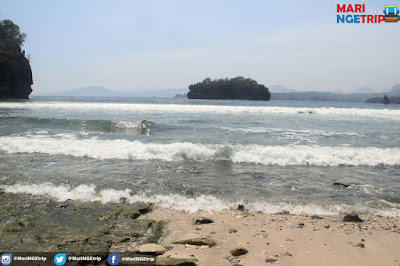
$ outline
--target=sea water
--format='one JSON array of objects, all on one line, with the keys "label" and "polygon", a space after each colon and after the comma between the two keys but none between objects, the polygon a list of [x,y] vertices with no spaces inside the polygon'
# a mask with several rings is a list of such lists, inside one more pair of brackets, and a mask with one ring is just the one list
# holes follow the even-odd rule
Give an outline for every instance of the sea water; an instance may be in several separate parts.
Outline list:
[{"label": "sea water", "polygon": [[334,214],[353,211],[392,216],[400,216],[400,105],[350,103],[278,101],[241,101],[140,98],[52,97],[33,97],[32,101],[0,101],[0,187],[9,193],[26,193],[48,197],[61,201],[69,199],[88,201],[119,202],[124,197],[128,203],[139,201],[152,202],[159,206],[192,212],[200,210],[213,211],[234,208],[243,203],[250,211],[269,213],[284,211],[309,214]]}]

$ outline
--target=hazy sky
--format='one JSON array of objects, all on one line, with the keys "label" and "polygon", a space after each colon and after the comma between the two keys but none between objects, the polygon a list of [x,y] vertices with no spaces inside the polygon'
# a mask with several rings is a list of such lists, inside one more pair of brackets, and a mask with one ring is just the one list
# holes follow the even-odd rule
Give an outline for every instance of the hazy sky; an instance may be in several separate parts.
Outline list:
[{"label": "hazy sky", "polygon": [[[161,89],[184,88],[207,77],[216,78],[241,76],[250,77],[265,85],[282,84],[290,88],[302,90],[339,90],[350,91],[367,85],[379,90],[391,87],[400,81],[400,23],[364,24],[336,24],[336,4],[341,3],[362,3],[362,0],[351,0],[339,2],[330,0],[318,1],[227,0],[223,1],[162,0],[156,1],[114,0],[57,1],[51,0],[0,0],[0,19],[11,19],[28,35],[24,48],[31,57],[34,82],[33,89],[39,93],[60,91],[93,85],[103,86],[109,90],[128,91],[143,89]],[[366,0],[367,14],[382,14],[385,4],[400,4],[400,0]]]}]

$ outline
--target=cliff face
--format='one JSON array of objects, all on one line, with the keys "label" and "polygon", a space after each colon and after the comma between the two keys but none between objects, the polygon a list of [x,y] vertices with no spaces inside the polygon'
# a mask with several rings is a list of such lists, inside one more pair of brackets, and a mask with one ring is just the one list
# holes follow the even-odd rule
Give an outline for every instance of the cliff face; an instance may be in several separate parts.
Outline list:
[{"label": "cliff face", "polygon": [[19,32],[19,27],[9,20],[5,20],[0,22],[0,98],[8,98],[29,99],[29,96],[32,91],[31,86],[33,84],[32,73],[29,61],[25,56],[25,52],[20,49],[25,39],[25,34]]},{"label": "cliff face", "polygon": [[14,66],[10,70],[10,75],[0,76],[0,98],[8,98],[29,99],[29,96],[32,91],[31,86],[33,84],[31,67],[28,60],[21,54],[21,56],[15,62]]}]

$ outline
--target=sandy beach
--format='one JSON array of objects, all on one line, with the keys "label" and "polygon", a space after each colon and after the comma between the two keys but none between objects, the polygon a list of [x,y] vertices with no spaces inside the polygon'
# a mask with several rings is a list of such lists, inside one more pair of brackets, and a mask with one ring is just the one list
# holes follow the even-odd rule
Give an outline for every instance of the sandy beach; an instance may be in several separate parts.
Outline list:
[{"label": "sandy beach", "polygon": [[[66,252],[70,254],[82,253],[105,258],[111,253],[120,253],[124,255],[157,255],[154,265],[248,265],[252,266],[273,264],[290,265],[400,265],[400,217],[380,216],[362,213],[355,215],[344,214],[327,216],[291,214],[287,212],[272,214],[249,212],[245,207],[213,212],[199,211],[193,213],[164,208],[148,203],[138,202],[133,204],[119,203],[86,202],[69,200],[60,202],[44,197],[33,197],[27,194],[11,194],[0,190],[0,239],[0,250],[12,252]],[[348,221],[345,217],[360,221]],[[120,265],[136,265],[127,263]],[[106,265],[102,262],[98,265]]]},{"label": "sandy beach", "polygon": [[[209,213],[203,212],[189,213],[167,209],[157,208],[155,210],[141,217],[141,219],[168,220],[167,234],[160,240],[160,244],[168,249],[161,257],[196,258],[199,265],[266,265],[270,264],[291,265],[400,265],[400,240],[399,217],[386,217],[363,214],[358,215],[364,222],[342,222],[345,215],[327,216],[293,215],[286,213],[269,215],[236,210]],[[174,242],[195,238],[203,238],[216,242],[212,247],[205,245],[173,244]],[[207,217],[215,222],[208,224],[194,224],[199,217]],[[231,251],[238,249],[246,249],[249,253],[239,256],[232,256]]]}]

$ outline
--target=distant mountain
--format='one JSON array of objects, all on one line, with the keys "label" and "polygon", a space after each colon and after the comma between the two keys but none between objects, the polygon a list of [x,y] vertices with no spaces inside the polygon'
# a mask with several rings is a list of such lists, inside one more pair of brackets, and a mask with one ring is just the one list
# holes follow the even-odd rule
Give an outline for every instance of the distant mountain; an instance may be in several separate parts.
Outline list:
[{"label": "distant mountain", "polygon": [[177,94],[173,97],[176,98],[187,98],[187,94]]},{"label": "distant mountain", "polygon": [[391,97],[387,97],[383,96],[385,97],[378,97],[370,98],[366,100],[366,103],[381,103],[390,104],[388,103],[400,104],[400,97],[396,97],[392,96]]},{"label": "distant mountain", "polygon": [[54,94],[56,96],[89,96],[104,97],[111,96],[112,92],[108,90],[103,87],[99,86],[90,86],[88,87],[84,87],[67,91],[62,92]]},{"label": "distant mountain", "polygon": [[345,102],[366,102],[367,99],[375,97],[383,96],[383,93],[376,93],[360,94],[362,93],[354,94],[346,94],[327,92],[293,92],[289,93],[272,93],[271,100],[284,100],[307,101],[322,101]]},{"label": "distant mountain", "polygon": [[376,93],[376,91],[371,88],[373,87],[366,86],[361,88],[356,89],[353,93],[356,94],[363,94],[372,93]]},{"label": "distant mountain", "polygon": [[[360,93],[363,91],[373,91],[370,87],[358,88],[356,93],[347,94],[340,90],[333,92],[299,92],[281,85],[274,85],[269,87],[272,92],[271,97],[272,100],[285,100],[308,101],[324,101],[347,102],[365,102],[369,99],[374,98],[382,98],[385,94],[389,97],[400,97],[400,84],[396,84],[392,88],[379,93],[378,92],[372,93]],[[83,96],[106,97],[147,97],[168,98],[172,98],[176,95],[179,94],[183,95],[188,93],[189,89],[176,89],[154,90],[121,91],[111,91],[99,86],[88,86],[90,87],[85,87],[58,93],[44,94],[39,95],[62,96]]]},{"label": "distant mountain", "polygon": [[390,98],[392,102],[397,102],[400,95],[400,84],[396,84],[391,89],[386,92],[375,92],[372,88],[368,87],[359,88],[353,93],[347,94],[340,91],[336,91],[336,93],[328,92],[301,92],[279,93],[273,93],[271,97],[272,100],[284,100],[307,101],[322,101],[345,102],[381,102],[385,94]]},{"label": "distant mountain", "polygon": [[176,89],[154,90],[148,90],[126,91],[112,91],[108,90],[103,87],[99,86],[89,86],[57,93],[46,94],[46,95],[57,96],[80,96],[87,97],[85,96],[102,97],[150,97],[167,98],[171,98],[178,94],[186,94],[188,91],[188,89]]},{"label": "distant mountain", "polygon": [[380,93],[382,94],[376,97],[372,97],[366,100],[367,103],[383,103],[384,99],[384,96],[388,96],[390,103],[395,103],[400,104],[400,84],[395,84],[391,89],[383,91],[386,93]]},{"label": "distant mountain", "polygon": [[343,94],[347,93],[342,90],[338,89],[338,90],[333,91],[333,93],[342,94]]},{"label": "distant mountain", "polygon": [[394,85],[388,92],[392,95],[395,95],[400,96],[400,84],[398,84]]},{"label": "distant mountain", "polygon": [[296,90],[292,89],[290,89],[282,85],[278,84],[279,85],[273,85],[268,87],[268,88],[270,92],[281,93],[296,92]]},{"label": "distant mountain", "polygon": [[167,98],[172,98],[177,94],[186,94],[190,91],[187,89],[166,89],[164,90],[140,90],[128,92],[114,92],[117,93],[121,93],[122,96],[133,97],[148,97]]}]

